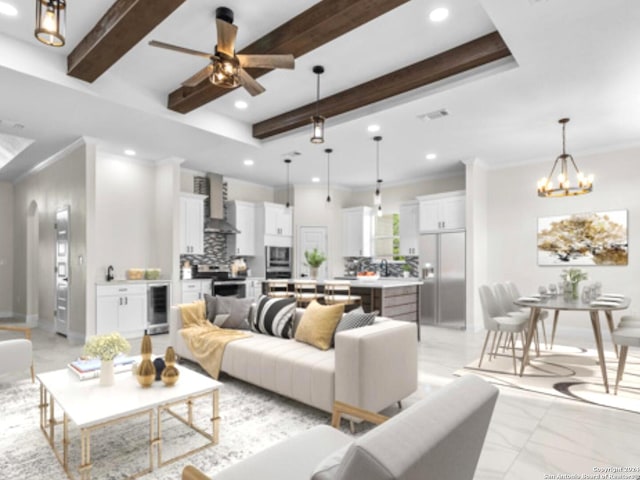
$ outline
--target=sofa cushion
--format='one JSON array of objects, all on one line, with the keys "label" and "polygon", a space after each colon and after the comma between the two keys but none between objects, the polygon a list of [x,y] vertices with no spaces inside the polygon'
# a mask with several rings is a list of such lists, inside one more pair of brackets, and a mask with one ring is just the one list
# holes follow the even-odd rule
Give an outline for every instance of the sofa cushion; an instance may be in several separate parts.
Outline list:
[{"label": "sofa cushion", "polygon": [[216,301],[216,297],[205,293],[204,295],[204,299],[206,310],[206,318],[212,323],[214,323],[217,314]]},{"label": "sofa cushion", "polygon": [[361,306],[356,309],[344,314],[337,326],[332,341],[332,347],[334,346],[335,338],[335,334],[339,333],[339,332],[371,325],[374,323],[375,319],[379,312],[375,311],[366,314]]},{"label": "sofa cushion", "polygon": [[334,480],[338,469],[346,453],[350,446],[350,443],[336,450],[323,459],[315,468],[311,477],[311,480]]},{"label": "sofa cushion", "polygon": [[293,318],[296,308],[296,301],[294,297],[284,298],[272,298],[262,295],[258,299],[253,317],[251,321],[251,330],[260,333],[283,338],[291,338]]},{"label": "sofa cushion", "polygon": [[313,300],[306,308],[295,334],[295,340],[301,342],[309,344],[323,350],[328,350],[332,345],[333,336],[337,325],[341,318],[344,311],[344,304],[328,305],[320,305],[317,301]]},{"label": "sofa cushion", "polygon": [[[249,315],[252,303],[252,299],[248,298],[239,298],[231,296],[215,296],[216,312],[214,324],[222,328],[245,330],[249,330]],[[229,316],[225,318],[221,316],[225,314]]]}]

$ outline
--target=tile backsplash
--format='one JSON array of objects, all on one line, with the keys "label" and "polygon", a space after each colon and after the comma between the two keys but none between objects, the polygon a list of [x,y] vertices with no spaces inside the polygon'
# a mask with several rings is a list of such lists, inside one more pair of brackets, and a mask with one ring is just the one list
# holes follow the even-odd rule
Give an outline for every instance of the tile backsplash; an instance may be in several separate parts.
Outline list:
[{"label": "tile backsplash", "polygon": [[[369,257],[346,257],[344,260],[344,268],[346,273],[353,269],[356,271],[379,271],[379,260]],[[388,265],[389,276],[394,277],[403,277],[404,265],[406,264],[410,266],[410,277],[419,277],[419,256],[405,256],[405,262],[389,262]]]}]

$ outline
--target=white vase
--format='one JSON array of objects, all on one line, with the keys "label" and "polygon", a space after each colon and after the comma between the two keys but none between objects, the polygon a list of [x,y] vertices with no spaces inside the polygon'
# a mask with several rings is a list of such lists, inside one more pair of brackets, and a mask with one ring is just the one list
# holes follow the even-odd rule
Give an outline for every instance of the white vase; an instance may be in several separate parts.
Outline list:
[{"label": "white vase", "polygon": [[100,386],[113,386],[115,382],[114,364],[113,360],[102,360],[101,363],[99,382]]},{"label": "white vase", "polygon": [[318,267],[310,267],[310,278],[313,279],[317,279],[318,271]]}]

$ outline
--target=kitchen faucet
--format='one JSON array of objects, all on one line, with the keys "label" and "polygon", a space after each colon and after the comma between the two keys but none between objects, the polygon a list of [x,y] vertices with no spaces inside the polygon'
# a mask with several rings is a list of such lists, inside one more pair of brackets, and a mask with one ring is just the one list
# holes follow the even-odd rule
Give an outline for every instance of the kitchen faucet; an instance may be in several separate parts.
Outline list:
[{"label": "kitchen faucet", "polygon": [[109,265],[108,269],[107,270],[106,280],[108,281],[112,281],[114,278],[113,271],[114,269],[112,265]]},{"label": "kitchen faucet", "polygon": [[382,276],[387,277],[389,276],[388,263],[388,261],[386,259],[382,259],[379,264],[379,269]]}]

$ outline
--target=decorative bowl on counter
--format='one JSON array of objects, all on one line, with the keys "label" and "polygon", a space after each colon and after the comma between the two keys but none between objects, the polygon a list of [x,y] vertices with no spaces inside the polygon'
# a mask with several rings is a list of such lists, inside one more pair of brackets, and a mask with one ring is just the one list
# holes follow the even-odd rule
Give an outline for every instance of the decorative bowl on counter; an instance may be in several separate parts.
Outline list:
[{"label": "decorative bowl on counter", "polygon": [[128,269],[126,272],[126,276],[127,280],[143,280],[145,275],[145,269],[135,268],[131,268],[133,269]]},{"label": "decorative bowl on counter", "polygon": [[150,269],[146,269],[145,276],[146,280],[156,280],[160,278],[161,273],[161,269],[157,268],[152,268]]},{"label": "decorative bowl on counter", "polygon": [[374,272],[361,272],[357,274],[357,279],[361,281],[374,281],[379,280],[380,276],[380,275]]}]

